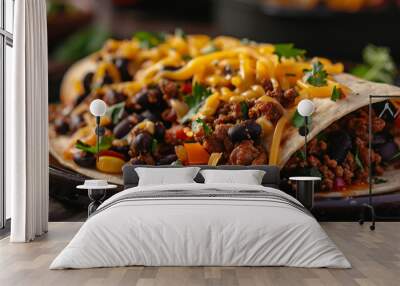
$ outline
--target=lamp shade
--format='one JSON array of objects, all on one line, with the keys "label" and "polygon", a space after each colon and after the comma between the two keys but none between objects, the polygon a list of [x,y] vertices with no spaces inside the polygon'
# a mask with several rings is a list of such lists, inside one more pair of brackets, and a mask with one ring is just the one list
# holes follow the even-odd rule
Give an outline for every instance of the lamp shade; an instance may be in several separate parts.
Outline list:
[{"label": "lamp shade", "polygon": [[311,100],[307,99],[302,99],[304,100],[301,100],[297,107],[298,113],[302,116],[306,117],[310,116],[314,113],[315,109],[315,105],[314,104]]},{"label": "lamp shade", "polygon": [[106,104],[103,100],[97,99],[95,100],[93,100],[90,105],[90,110],[91,114],[97,117],[98,116],[103,116],[105,113],[107,109],[107,105]]}]

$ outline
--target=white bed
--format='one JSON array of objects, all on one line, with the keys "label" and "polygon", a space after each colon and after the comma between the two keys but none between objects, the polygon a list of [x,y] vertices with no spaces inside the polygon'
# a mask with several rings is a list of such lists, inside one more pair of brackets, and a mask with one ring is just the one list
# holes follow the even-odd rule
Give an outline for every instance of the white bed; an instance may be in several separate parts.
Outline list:
[{"label": "white bed", "polygon": [[350,264],[341,252],[326,234],[319,224],[295,199],[276,189],[262,186],[230,184],[202,184],[192,183],[188,184],[153,186],[145,186],[130,188],[112,197],[102,204],[97,213],[88,219],[73,239],[52,263],[49,269],[109,267],[135,265],[156,266],[277,266],[351,268]]}]

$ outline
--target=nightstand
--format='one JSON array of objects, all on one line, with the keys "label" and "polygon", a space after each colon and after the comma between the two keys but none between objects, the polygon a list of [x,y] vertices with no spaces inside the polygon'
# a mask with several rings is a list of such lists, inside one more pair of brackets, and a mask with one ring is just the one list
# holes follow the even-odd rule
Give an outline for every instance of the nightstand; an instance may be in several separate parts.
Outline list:
[{"label": "nightstand", "polygon": [[314,203],[314,193],[318,190],[321,179],[320,177],[315,177],[304,176],[300,177],[290,177],[289,180],[296,182],[296,199],[300,201],[308,210],[312,210]]},{"label": "nightstand", "polygon": [[104,199],[106,195],[106,191],[110,189],[114,189],[118,187],[116,185],[108,184],[106,181],[102,180],[86,180],[84,184],[76,187],[78,189],[86,189],[88,192],[88,196],[91,202],[88,207],[88,217],[97,210],[98,207],[100,206]]}]

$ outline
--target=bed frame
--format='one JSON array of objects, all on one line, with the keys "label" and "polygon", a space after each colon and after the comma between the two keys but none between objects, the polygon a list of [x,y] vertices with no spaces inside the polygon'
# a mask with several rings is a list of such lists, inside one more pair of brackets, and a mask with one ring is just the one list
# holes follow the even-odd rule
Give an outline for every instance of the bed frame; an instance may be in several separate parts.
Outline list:
[{"label": "bed frame", "polygon": [[[216,166],[216,167],[204,165],[198,165],[202,170],[208,169],[231,170],[262,170],[266,172],[263,178],[262,183],[263,186],[275,188],[279,189],[280,179],[280,169],[276,166],[261,165],[255,166],[246,166],[228,165]],[[166,165],[160,166],[138,165],[132,165],[128,164],[123,167],[123,175],[124,189],[134,187],[138,185],[139,178],[134,168],[140,167],[155,168],[181,168],[180,166],[176,166]],[[203,183],[204,179],[200,173],[196,176],[195,181],[199,183]]]}]

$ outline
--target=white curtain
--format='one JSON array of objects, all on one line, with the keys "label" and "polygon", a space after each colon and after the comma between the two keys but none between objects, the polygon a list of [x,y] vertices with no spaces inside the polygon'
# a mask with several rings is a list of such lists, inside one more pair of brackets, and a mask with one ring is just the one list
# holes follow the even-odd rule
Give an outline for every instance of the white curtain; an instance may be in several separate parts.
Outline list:
[{"label": "white curtain", "polygon": [[48,228],[48,122],[47,41],[46,0],[19,0],[15,2],[14,35],[14,51],[13,91],[12,96],[6,99],[6,187],[11,189],[11,233],[10,242],[26,242],[30,241],[46,232]]}]

